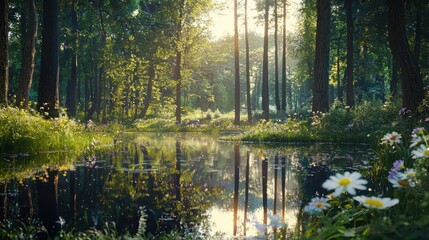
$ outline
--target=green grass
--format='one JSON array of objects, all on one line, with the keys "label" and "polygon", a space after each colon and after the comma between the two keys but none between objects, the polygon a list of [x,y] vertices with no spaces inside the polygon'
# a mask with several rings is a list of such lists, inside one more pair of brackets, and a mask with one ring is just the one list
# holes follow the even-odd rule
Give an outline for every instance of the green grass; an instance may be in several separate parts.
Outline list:
[{"label": "green grass", "polygon": [[108,142],[112,139],[109,134],[105,134],[103,128],[94,126],[86,129],[82,124],[66,117],[62,117],[53,119],[45,119],[36,112],[32,110],[29,111],[15,108],[0,108],[0,153],[32,153],[52,151],[82,151],[95,139],[99,142]]}]

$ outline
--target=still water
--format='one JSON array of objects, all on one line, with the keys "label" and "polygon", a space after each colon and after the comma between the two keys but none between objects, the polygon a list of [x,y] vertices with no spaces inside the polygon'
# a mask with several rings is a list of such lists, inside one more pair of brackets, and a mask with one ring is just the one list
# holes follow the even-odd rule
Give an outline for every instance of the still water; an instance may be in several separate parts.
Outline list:
[{"label": "still water", "polygon": [[52,235],[62,229],[67,230],[76,229],[82,231],[92,228],[102,228],[106,223],[115,222],[117,232],[137,233],[142,213],[146,215],[146,233],[155,235],[173,230],[199,232],[203,237],[218,236],[225,238],[236,236],[254,236],[271,232],[279,226],[291,233],[298,227],[303,205],[313,196],[326,193],[320,186],[333,172],[352,171],[367,167],[373,156],[368,147],[362,146],[320,144],[290,145],[262,145],[221,141],[215,137],[192,134],[124,134],[120,143],[94,152],[88,151],[86,155],[78,158],[62,153],[45,153],[34,156],[16,156],[12,159],[3,159],[4,164],[0,180],[0,220],[21,221],[27,224],[42,223]]}]

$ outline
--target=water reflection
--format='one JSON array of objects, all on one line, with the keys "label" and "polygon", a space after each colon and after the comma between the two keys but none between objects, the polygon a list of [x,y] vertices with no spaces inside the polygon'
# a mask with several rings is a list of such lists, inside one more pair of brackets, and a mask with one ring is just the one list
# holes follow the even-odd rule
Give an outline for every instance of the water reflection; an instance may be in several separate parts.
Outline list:
[{"label": "water reflection", "polygon": [[[60,229],[69,229],[86,230],[93,227],[100,228],[109,222],[115,222],[118,232],[137,232],[142,206],[147,211],[146,233],[150,235],[177,230],[198,231],[204,236],[211,236],[219,233],[226,238],[234,236],[252,236],[276,233],[285,238],[287,229],[292,231],[298,223],[297,217],[303,202],[307,202],[313,195],[325,193],[319,186],[331,173],[343,169],[352,170],[358,168],[371,157],[367,148],[361,147],[321,145],[287,146],[263,146],[223,142],[211,137],[190,134],[178,135],[146,134],[142,135],[130,135],[122,140],[123,144],[114,148],[97,153],[95,158],[82,158],[72,164],[63,161],[59,154],[57,161],[50,160],[43,168],[34,168],[29,165],[30,171],[21,166],[12,176],[9,171],[18,167],[12,164],[0,174],[0,220],[20,220],[27,223],[38,221],[44,224],[52,235]],[[280,220],[288,226],[279,225]]]}]

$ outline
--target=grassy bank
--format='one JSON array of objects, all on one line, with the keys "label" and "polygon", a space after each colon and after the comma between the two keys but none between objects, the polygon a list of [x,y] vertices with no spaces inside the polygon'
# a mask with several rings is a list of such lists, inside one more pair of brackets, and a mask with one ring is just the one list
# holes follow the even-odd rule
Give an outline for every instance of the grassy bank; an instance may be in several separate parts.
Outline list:
[{"label": "grassy bank", "polygon": [[28,111],[15,108],[0,108],[0,153],[32,153],[52,151],[82,151],[93,141],[104,143],[112,142],[115,127],[110,126],[104,129],[95,126],[91,123],[85,128],[83,124],[65,117],[50,119],[45,119],[38,113],[32,110]]}]

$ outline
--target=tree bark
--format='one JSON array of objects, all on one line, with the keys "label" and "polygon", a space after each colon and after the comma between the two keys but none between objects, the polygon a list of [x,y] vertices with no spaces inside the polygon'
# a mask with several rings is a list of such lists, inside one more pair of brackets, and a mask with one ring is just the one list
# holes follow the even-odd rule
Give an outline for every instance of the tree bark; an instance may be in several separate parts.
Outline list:
[{"label": "tree bark", "polygon": [[37,25],[38,25],[36,9],[34,0],[24,0],[26,18],[23,22],[25,26],[25,33],[23,37],[24,39],[23,44],[24,42],[22,57],[22,62],[20,74],[20,80],[17,92],[17,98],[16,105],[21,108],[27,108],[29,99],[29,93],[31,88],[34,70],[35,51],[36,51],[35,47],[37,34]]},{"label": "tree bark", "polygon": [[286,96],[287,81],[286,76],[286,28],[286,17],[287,11],[286,13],[287,7],[286,0],[283,0],[283,37],[282,56],[282,88],[281,86],[282,92],[282,102],[281,109],[286,112],[287,105]]},{"label": "tree bark", "polygon": [[251,98],[250,79],[250,64],[249,47],[248,28],[248,23],[247,18],[248,20],[247,11],[247,0],[245,0],[245,24],[244,22],[245,28],[245,38],[246,58],[246,95],[247,107],[248,125],[252,124],[252,111]]},{"label": "tree bark", "polygon": [[317,0],[317,17],[316,40],[316,49],[314,67],[314,72],[313,97],[313,101],[312,112],[325,112],[329,111],[328,87],[329,83],[329,39],[330,31],[329,33],[330,23],[330,0]]},{"label": "tree bark", "polygon": [[398,85],[399,79],[398,68],[397,64],[394,59],[392,59],[391,68],[392,68],[391,73],[390,90],[391,97],[395,98],[398,94]]},{"label": "tree bark", "polygon": [[344,3],[345,8],[346,12],[347,37],[347,56],[346,79],[346,84],[347,84],[346,88],[347,94],[346,105],[352,107],[355,105],[354,99],[353,76],[354,71],[353,60],[353,31],[354,26],[353,25],[352,4],[352,0],[345,0]]},{"label": "tree bark", "polygon": [[234,33],[235,31],[234,38],[234,53],[235,75],[235,113],[234,124],[239,126],[240,122],[240,79],[239,54],[238,33],[238,17],[237,0],[234,0]]},{"label": "tree bark", "polygon": [[176,124],[181,124],[182,120],[181,119],[181,70],[182,52],[179,50],[177,50],[176,55],[176,63],[174,71],[174,78],[176,82],[176,98],[175,102],[176,106]]},{"label": "tree bark", "polygon": [[402,95],[403,107],[404,107],[411,111],[415,111],[420,103],[423,99],[424,95],[423,85],[418,64],[416,59],[411,50],[407,39],[406,32],[404,8],[405,0],[397,0],[393,1],[387,1],[388,5],[388,36],[390,48],[394,59],[399,65],[403,94]]},{"label": "tree bark", "polygon": [[268,70],[268,29],[269,7],[269,1],[267,0],[265,2],[265,20],[264,33],[263,54],[263,63],[262,84],[262,106],[264,118],[267,121],[269,121],[269,97]]},{"label": "tree bark", "polygon": [[0,2],[0,41],[0,105],[8,106],[8,92],[9,79],[8,56],[8,22],[9,2],[8,0],[4,0]]},{"label": "tree bark", "polygon": [[59,26],[58,17],[59,15],[58,0],[43,0],[43,12],[42,45],[41,57],[40,76],[38,94],[38,107],[42,113],[51,117],[57,117],[59,114],[58,110],[59,102],[59,31],[58,24]]},{"label": "tree bark", "polygon": [[149,64],[148,74],[149,76],[148,82],[147,91],[145,98],[144,97],[143,108],[140,117],[143,118],[145,117],[149,108],[152,98],[153,85],[155,77],[155,65],[153,61],[152,60]]},{"label": "tree bark", "polygon": [[69,80],[67,89],[68,91],[67,95],[66,104],[68,112],[68,115],[72,117],[76,116],[77,104],[77,40],[78,36],[77,29],[77,14],[76,10],[77,4],[77,0],[73,0],[72,5],[71,11],[72,33],[72,40],[71,67],[70,80]]},{"label": "tree bark", "polygon": [[275,54],[274,58],[275,62],[275,103],[277,111],[279,111],[281,110],[279,88],[279,83],[278,64],[278,22],[277,5],[277,1],[278,0],[274,1],[274,24],[275,22],[274,31],[274,50]]}]

